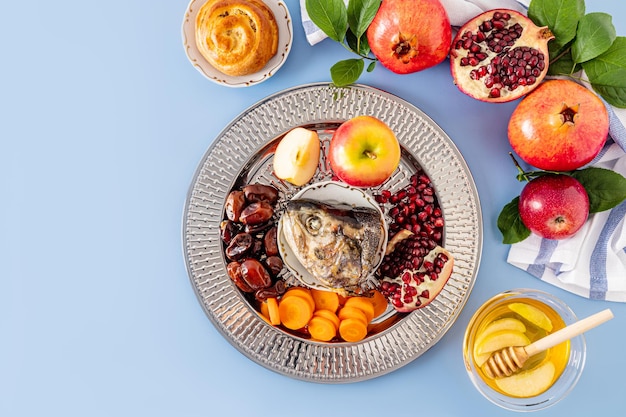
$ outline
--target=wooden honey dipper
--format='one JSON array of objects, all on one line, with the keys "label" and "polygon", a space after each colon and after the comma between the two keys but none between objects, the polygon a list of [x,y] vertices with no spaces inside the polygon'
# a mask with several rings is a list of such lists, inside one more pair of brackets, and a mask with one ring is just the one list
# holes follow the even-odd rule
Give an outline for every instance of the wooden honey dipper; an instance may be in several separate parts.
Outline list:
[{"label": "wooden honey dipper", "polygon": [[511,346],[500,350],[493,353],[484,365],[483,370],[490,378],[494,378],[508,376],[521,369],[527,360],[536,354],[544,351],[563,342],[581,334],[613,318],[613,314],[610,309],[606,309],[565,327],[534,342],[525,346]]}]

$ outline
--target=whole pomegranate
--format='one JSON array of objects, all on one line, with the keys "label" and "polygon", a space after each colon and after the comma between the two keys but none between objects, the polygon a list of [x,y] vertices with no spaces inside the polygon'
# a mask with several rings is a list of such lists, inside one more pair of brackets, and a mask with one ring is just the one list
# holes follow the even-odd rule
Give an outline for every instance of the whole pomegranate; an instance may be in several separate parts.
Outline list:
[{"label": "whole pomegranate", "polygon": [[548,239],[563,239],[574,235],[585,223],[589,214],[589,200],[585,189],[577,179],[565,174],[547,174],[536,178],[527,183],[520,194],[519,209],[521,220],[533,233]]},{"label": "whole pomegranate", "polygon": [[451,32],[450,22],[446,11],[438,0],[384,0],[367,30],[367,39],[372,52],[384,67],[396,73],[403,74],[417,72],[441,63],[447,56],[450,48]]},{"label": "whole pomegranate", "polygon": [[513,150],[527,163],[541,169],[551,171],[567,171],[574,170],[590,162],[600,151],[606,142],[609,126],[608,113],[604,104],[595,93],[571,80],[560,79],[546,81],[534,91],[523,99],[512,113],[508,127],[508,137]]},{"label": "whole pomegranate", "polygon": [[476,99],[489,102],[505,102],[514,100],[528,93],[537,87],[548,71],[548,41],[555,38],[549,28],[536,26],[529,18],[513,10],[497,9],[480,14],[461,27],[452,43],[450,54],[451,72],[455,83],[462,92]]}]

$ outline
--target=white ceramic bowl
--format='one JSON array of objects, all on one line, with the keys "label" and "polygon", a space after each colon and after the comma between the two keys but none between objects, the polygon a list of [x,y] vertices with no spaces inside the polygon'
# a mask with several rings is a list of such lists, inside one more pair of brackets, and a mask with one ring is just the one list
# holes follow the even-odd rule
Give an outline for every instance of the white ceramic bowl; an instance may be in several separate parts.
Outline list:
[{"label": "white ceramic bowl", "polygon": [[195,36],[195,24],[198,11],[207,0],[191,0],[185,14],[182,27],[182,36],[185,52],[192,65],[209,80],[221,85],[235,88],[252,86],[261,83],[275,74],[285,62],[290,52],[293,40],[293,33],[292,20],[286,4],[280,0],[263,0],[272,11],[277,21],[279,36],[277,53],[262,70],[255,73],[243,76],[231,76],[222,73],[209,64],[200,53],[196,45]]},{"label": "white ceramic bowl", "polygon": [[[328,203],[334,203],[345,204],[355,207],[367,207],[376,209],[379,213],[384,224],[384,234],[377,251],[377,255],[373,263],[372,273],[377,269],[383,259],[388,237],[387,227],[383,213],[375,200],[361,189],[350,186],[344,183],[333,181],[326,181],[313,184],[304,188],[294,195],[293,199],[305,198]],[[329,290],[317,278],[310,274],[307,270],[298,260],[286,241],[282,230],[283,224],[282,218],[278,225],[278,232],[279,248],[280,254],[286,267],[292,272],[296,279],[306,286],[323,290]],[[372,283],[373,288],[375,285],[375,279],[371,275]]]}]

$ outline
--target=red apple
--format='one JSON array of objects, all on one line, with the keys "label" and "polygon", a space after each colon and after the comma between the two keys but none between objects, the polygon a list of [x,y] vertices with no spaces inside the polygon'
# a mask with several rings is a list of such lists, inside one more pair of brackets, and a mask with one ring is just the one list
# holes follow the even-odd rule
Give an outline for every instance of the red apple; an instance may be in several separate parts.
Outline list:
[{"label": "red apple", "polygon": [[607,109],[597,95],[588,89],[570,80],[550,80],[545,82],[522,100],[513,112],[508,125],[508,137],[513,150],[527,163],[540,169],[551,171],[567,171],[574,170],[588,163],[599,153],[606,141],[609,125]]},{"label": "red apple", "polygon": [[371,116],[358,116],[341,124],[334,133],[329,144],[328,159],[332,170],[338,178],[352,186],[359,187],[371,187],[379,185],[386,181],[398,167],[401,155],[399,143],[393,131],[383,121]]},{"label": "red apple", "polygon": [[385,0],[381,4],[373,20],[367,30],[367,37],[370,49],[384,67],[396,73],[404,74],[416,72],[439,64],[446,58],[450,49],[451,37],[451,27],[447,13],[439,0]]},{"label": "red apple", "polygon": [[587,193],[581,183],[573,177],[563,174],[547,174],[536,178],[527,183],[520,194],[519,209],[521,220],[533,233],[548,239],[562,239],[572,236],[581,228],[588,218],[589,210],[589,201]]}]

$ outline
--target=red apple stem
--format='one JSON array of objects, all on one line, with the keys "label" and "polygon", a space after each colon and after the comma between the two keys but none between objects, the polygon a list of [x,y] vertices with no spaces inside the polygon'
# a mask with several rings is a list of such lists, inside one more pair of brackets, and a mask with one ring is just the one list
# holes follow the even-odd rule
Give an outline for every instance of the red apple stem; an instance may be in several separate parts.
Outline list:
[{"label": "red apple stem", "polygon": [[374,160],[377,159],[377,155],[374,153],[367,150],[363,152],[365,156],[366,156],[370,159]]}]

